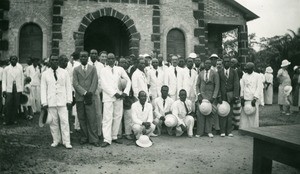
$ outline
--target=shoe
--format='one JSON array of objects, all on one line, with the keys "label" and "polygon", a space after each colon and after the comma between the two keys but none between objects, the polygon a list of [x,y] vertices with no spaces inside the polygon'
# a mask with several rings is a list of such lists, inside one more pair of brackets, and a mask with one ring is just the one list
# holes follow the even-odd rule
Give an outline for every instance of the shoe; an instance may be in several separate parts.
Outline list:
[{"label": "shoe", "polygon": [[287,116],[291,115],[290,111],[289,113],[288,111],[285,115]]},{"label": "shoe", "polygon": [[102,146],[103,148],[109,146],[110,144],[106,142],[104,142],[101,144],[101,148]]},{"label": "shoe", "polygon": [[132,135],[126,135],[126,137],[125,135],[126,139],[130,140],[134,139],[130,136]]},{"label": "shoe", "polygon": [[211,139],[212,138],[214,137],[212,133],[208,133],[208,135]]},{"label": "shoe", "polygon": [[119,139],[114,139],[116,140],[112,140],[112,142],[119,144],[123,144],[123,141]]},{"label": "shoe", "polygon": [[69,144],[65,144],[65,147],[68,149],[72,149],[72,146]]},{"label": "shoe", "polygon": [[88,142],[84,140],[82,140],[78,143],[81,145],[86,144]]},{"label": "shoe", "polygon": [[95,142],[93,143],[90,144],[96,147],[100,147],[100,144],[97,142]]},{"label": "shoe", "polygon": [[221,137],[225,137],[225,133],[221,133],[220,135]]},{"label": "shoe", "polygon": [[188,135],[189,138],[193,138],[193,135]]},{"label": "shoe", "polygon": [[196,138],[200,138],[200,135],[195,135]]},{"label": "shoe", "polygon": [[227,135],[230,137],[233,137],[233,134],[231,133]]},{"label": "shoe", "polygon": [[53,142],[51,145],[51,147],[57,147],[59,143],[57,143]]},{"label": "shoe", "polygon": [[159,135],[152,133],[148,135],[151,137],[157,137]]}]

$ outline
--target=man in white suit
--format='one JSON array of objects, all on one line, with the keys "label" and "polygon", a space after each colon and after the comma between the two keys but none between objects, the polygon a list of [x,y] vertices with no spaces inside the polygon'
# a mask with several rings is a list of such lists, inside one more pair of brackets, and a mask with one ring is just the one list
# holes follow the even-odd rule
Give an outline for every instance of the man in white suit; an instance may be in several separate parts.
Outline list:
[{"label": "man in white suit", "polygon": [[138,62],[138,66],[136,70],[134,72],[132,76],[132,88],[134,96],[137,98],[140,91],[145,91],[148,97],[149,92],[148,91],[148,81],[146,75],[144,71],[145,67],[145,60],[144,58],[140,58]]},{"label": "man in white suit", "polygon": [[59,143],[63,143],[66,148],[71,149],[72,147],[70,141],[70,133],[68,115],[67,107],[70,108],[73,106],[71,105],[72,99],[72,88],[70,78],[68,72],[62,68],[58,67],[58,56],[52,55],[50,58],[51,68],[42,73],[41,84],[41,100],[43,109],[48,109],[48,117],[51,117],[53,121],[50,124],[50,128],[53,139],[53,144],[52,142],[51,147],[56,147]]},{"label": "man in white suit", "polygon": [[152,58],[152,66],[153,68],[149,70],[147,77],[148,77],[148,81],[149,87],[150,85],[149,92],[150,98],[152,102],[153,103],[155,99],[161,95],[160,91],[162,86],[164,82],[164,74],[163,70],[158,68],[158,59],[154,58],[153,60]]},{"label": "man in white suit", "polygon": [[11,56],[10,59],[10,65],[6,66],[3,72],[2,87],[3,92],[3,96],[5,99],[6,112],[5,115],[5,120],[2,125],[11,124],[15,124],[17,123],[16,119],[17,117],[19,104],[20,100],[20,96],[23,91],[23,85],[24,80],[23,71],[18,64],[18,60],[17,56]]},{"label": "man in white suit", "polygon": [[172,66],[171,66],[166,70],[164,80],[164,84],[168,86],[169,88],[169,94],[171,98],[175,101],[178,97],[178,91],[183,88],[182,83],[183,85],[183,77],[182,68],[178,68],[177,64],[178,62],[178,57],[176,56],[172,56]]},{"label": "man in white suit", "polygon": [[[131,82],[127,74],[123,68],[118,66],[114,66],[115,62],[115,57],[113,53],[109,53],[107,57],[107,66],[102,69],[101,74],[101,79],[102,85],[101,85],[103,92],[103,102],[104,104],[103,113],[102,130],[104,141],[101,145],[101,147],[107,147],[113,142],[121,144],[122,143],[117,137],[117,136],[122,118],[123,112],[123,99],[129,95],[130,88],[131,86]],[[123,92],[118,88],[118,83],[122,77],[124,79],[127,81],[126,86]]]}]

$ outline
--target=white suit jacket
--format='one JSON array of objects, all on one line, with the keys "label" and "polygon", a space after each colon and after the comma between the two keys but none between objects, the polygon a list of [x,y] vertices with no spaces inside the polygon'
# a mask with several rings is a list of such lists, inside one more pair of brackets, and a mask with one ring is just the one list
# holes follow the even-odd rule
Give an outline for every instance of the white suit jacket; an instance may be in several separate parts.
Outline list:
[{"label": "white suit jacket", "polygon": [[163,98],[161,97],[159,97],[154,100],[154,114],[155,118],[160,118],[161,116],[165,116],[165,113],[170,112],[172,108],[172,103],[173,105],[174,101],[172,98],[168,97],[165,100],[165,106],[163,106]]},{"label": "white suit jacket", "polygon": [[177,78],[175,75],[175,68],[174,66],[170,66],[166,71],[164,76],[165,76],[164,80],[164,84],[168,86],[169,88],[169,94],[172,95],[178,95],[180,89],[183,89],[183,77],[182,68],[176,67],[177,74]]},{"label": "white suit jacket", "polygon": [[116,101],[116,98],[113,96],[117,93],[122,94],[122,92],[118,87],[119,82],[121,78],[125,79],[127,82],[126,87],[124,90],[124,94],[125,92],[128,96],[131,86],[131,81],[123,68],[118,66],[113,66],[113,68],[109,66],[106,66],[101,70],[100,81],[103,94],[103,102],[109,102]]},{"label": "white suit jacket", "polygon": [[38,66],[35,69],[33,65],[31,65],[26,68],[26,72],[25,76],[28,77],[32,78],[31,79],[31,83],[29,83],[33,86],[40,86],[41,80],[41,72]]},{"label": "white suit jacket", "polygon": [[192,98],[196,98],[197,94],[196,93],[196,85],[198,77],[198,74],[192,67],[191,72],[191,76],[189,75],[190,69],[186,68],[184,70],[184,74],[183,79],[184,77],[183,83],[184,81],[183,86],[187,93],[187,97],[190,99]]},{"label": "white suit jacket", "polygon": [[146,75],[146,74],[138,69],[136,69],[133,74],[132,77],[132,89],[135,97],[138,98],[138,93],[143,90],[143,92],[144,90],[149,98],[148,85],[147,87],[148,81]]},{"label": "white suit jacket", "polygon": [[187,98],[185,102],[188,109],[188,113],[186,111],[186,109],[183,102],[179,99],[175,101],[172,106],[172,113],[176,118],[177,116],[178,121],[178,125],[177,126],[181,125],[181,124],[185,125],[183,120],[187,115],[187,114],[191,112],[192,112],[192,102],[189,100]]},{"label": "white suit jacket", "polygon": [[245,100],[253,100],[254,98],[255,97],[259,99],[260,97],[260,93],[263,88],[263,83],[259,74],[255,72],[253,72],[253,73],[249,75],[250,74],[245,73],[240,81],[241,90],[241,94],[240,95],[244,97]]},{"label": "white suit jacket", "polygon": [[104,66],[101,62],[97,61],[96,60],[94,64],[92,61],[87,62],[91,65],[95,66],[96,70],[97,70],[98,80],[98,87],[97,91],[100,92],[102,91],[101,86],[101,81],[100,83],[101,77],[100,78],[101,75],[101,71],[104,67]]},{"label": "white suit jacket", "polygon": [[152,123],[153,121],[153,111],[152,106],[151,104],[146,102],[144,106],[144,110],[142,110],[142,106],[138,100],[137,102],[133,103],[131,109],[132,107],[132,120],[133,124],[137,124],[142,125],[143,122],[148,122]]},{"label": "white suit jacket", "polygon": [[43,106],[46,105],[49,107],[66,106],[67,103],[72,103],[72,87],[68,71],[58,67],[56,71],[57,77],[57,81],[56,81],[54,76],[54,72],[52,68],[47,69],[46,71],[42,73],[41,84],[41,103]]},{"label": "white suit jacket", "polygon": [[14,81],[15,81],[17,90],[17,92],[22,92],[24,88],[24,78],[23,69],[19,67],[21,66],[17,64],[14,68],[12,65],[8,65],[7,68],[6,66],[3,72],[2,83],[2,88],[3,92],[6,91],[11,93],[12,91]]},{"label": "white suit jacket", "polygon": [[[154,68],[150,70],[149,71],[147,76],[148,78],[148,84],[150,85],[149,92],[149,96],[152,96],[153,99],[157,98],[157,97],[161,96],[161,87],[163,86],[164,82],[164,74],[163,70],[159,69],[155,70]],[[156,78],[156,71],[157,71],[158,72],[158,76]]]}]

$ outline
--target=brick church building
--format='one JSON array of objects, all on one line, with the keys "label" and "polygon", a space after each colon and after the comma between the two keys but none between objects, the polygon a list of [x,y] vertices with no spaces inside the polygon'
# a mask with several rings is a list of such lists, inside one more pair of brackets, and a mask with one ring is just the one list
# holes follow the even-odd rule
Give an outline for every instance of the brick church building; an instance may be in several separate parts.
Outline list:
[{"label": "brick church building", "polygon": [[95,49],[99,51],[105,50],[114,53],[118,56],[126,56],[132,54],[137,55],[147,53],[162,53],[165,57],[169,54],[178,54],[185,57],[192,52],[199,54],[201,58],[206,58],[213,53],[222,54],[222,33],[228,31],[238,28],[238,45],[239,59],[243,62],[247,62],[248,44],[247,22],[258,18],[258,16],[235,1],[233,0],[0,0],[0,47],[1,59],[5,59],[12,55],[17,55],[20,59],[20,63],[25,63],[28,57],[46,58],[52,53],[64,54],[69,55],[75,51]]}]

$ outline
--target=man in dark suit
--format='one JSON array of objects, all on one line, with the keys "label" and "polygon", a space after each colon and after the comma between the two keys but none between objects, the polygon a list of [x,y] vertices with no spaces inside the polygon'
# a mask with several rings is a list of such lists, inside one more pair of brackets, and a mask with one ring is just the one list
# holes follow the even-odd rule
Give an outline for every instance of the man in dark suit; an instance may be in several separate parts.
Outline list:
[{"label": "man in dark suit", "polygon": [[88,142],[97,147],[100,147],[99,140],[97,134],[97,125],[95,105],[95,92],[98,86],[98,79],[97,72],[95,67],[87,64],[88,60],[88,53],[85,51],[81,51],[80,56],[81,66],[76,67],[73,72],[73,86],[75,90],[76,106],[79,121],[82,134],[80,141],[80,144],[84,144]]},{"label": "man in dark suit", "polygon": [[232,68],[230,68],[230,59],[228,58],[224,58],[223,65],[224,63],[224,68],[219,71],[218,71],[220,79],[220,92],[221,96],[220,100],[228,102],[230,105],[230,112],[228,116],[224,117],[219,117],[221,138],[222,137],[224,137],[226,133],[227,135],[232,137],[233,136],[232,131],[232,106],[235,100],[237,100],[239,96],[239,88],[240,90],[239,83],[239,79],[238,74],[236,70]]},{"label": "man in dark suit", "polygon": [[[211,69],[211,60],[206,60],[205,63],[205,69],[199,74],[196,86],[196,90],[198,95],[198,101],[201,103],[203,99],[205,99],[209,100],[212,105],[215,105],[216,99],[218,95],[219,89],[219,76],[217,72]],[[207,133],[209,137],[213,138],[212,130],[213,118],[213,114],[218,114],[215,112],[213,112],[206,116],[202,115],[199,110],[199,108],[198,107],[197,114],[197,130],[196,137],[199,137],[205,133]]]}]

